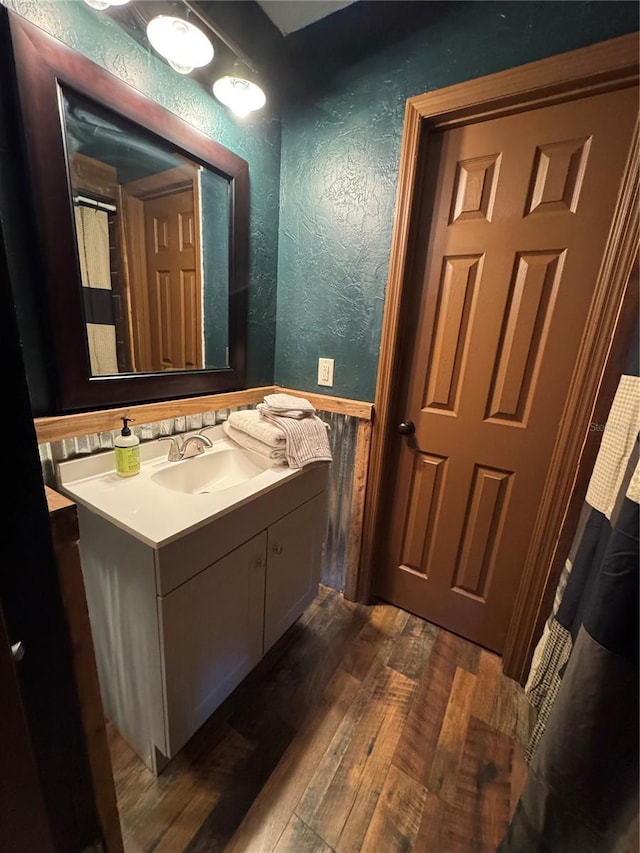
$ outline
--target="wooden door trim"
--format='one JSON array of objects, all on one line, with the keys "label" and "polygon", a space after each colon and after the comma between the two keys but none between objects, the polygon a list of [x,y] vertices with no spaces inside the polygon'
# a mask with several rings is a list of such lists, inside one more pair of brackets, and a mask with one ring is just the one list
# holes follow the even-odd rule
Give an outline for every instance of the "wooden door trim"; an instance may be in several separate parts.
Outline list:
[{"label": "wooden door trim", "polygon": [[[357,595],[360,601],[370,601],[381,524],[386,475],[385,463],[391,444],[402,353],[402,324],[406,321],[411,261],[415,250],[414,213],[418,208],[419,179],[428,151],[428,131],[480,119],[494,118],[516,112],[524,106],[541,106],[633,85],[638,81],[637,33],[635,33],[408,99],[406,106],[389,271],[383,321],[364,526]],[[516,603],[504,652],[504,672],[521,681],[534,642],[539,604],[543,597],[563,517],[568,507],[593,404],[638,244],[638,171],[632,155],[628,163],[596,287],[588,324],[569,397],[575,412],[567,405]]]},{"label": "wooden door trim", "polygon": [[121,215],[119,219],[120,237],[122,249],[123,274],[125,278],[127,294],[127,322],[131,344],[131,352],[132,370],[147,371],[151,369],[152,362],[150,336],[150,324],[148,316],[148,306],[146,253],[144,251],[143,201],[127,193],[126,188],[120,185],[119,190],[119,204]]}]

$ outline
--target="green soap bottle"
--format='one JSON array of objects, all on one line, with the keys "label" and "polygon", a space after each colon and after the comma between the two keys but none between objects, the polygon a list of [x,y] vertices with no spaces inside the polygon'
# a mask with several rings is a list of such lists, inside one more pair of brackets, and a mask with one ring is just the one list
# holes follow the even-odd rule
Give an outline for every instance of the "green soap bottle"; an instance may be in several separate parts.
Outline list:
[{"label": "green soap bottle", "polygon": [[117,475],[121,477],[129,477],[137,475],[140,471],[140,442],[138,437],[132,433],[127,424],[134,420],[130,418],[122,417],[123,427],[120,434],[114,441],[115,455],[115,466]]}]

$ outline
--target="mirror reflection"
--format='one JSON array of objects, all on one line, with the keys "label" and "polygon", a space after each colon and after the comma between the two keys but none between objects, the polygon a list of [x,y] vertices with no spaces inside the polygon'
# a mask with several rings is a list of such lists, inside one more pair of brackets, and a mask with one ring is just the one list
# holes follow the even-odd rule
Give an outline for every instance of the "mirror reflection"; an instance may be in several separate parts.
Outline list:
[{"label": "mirror reflection", "polygon": [[227,179],[181,154],[145,131],[66,88],[62,94],[68,172],[72,196],[87,348],[91,376],[223,368],[229,366],[229,303],[230,187]]}]

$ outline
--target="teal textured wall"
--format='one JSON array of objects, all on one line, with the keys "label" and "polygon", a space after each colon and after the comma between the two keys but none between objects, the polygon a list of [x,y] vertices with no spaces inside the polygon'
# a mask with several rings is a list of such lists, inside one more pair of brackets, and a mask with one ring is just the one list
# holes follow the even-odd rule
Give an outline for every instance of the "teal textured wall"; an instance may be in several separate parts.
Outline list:
[{"label": "teal textured wall", "polygon": [[[405,98],[633,31],[639,27],[637,2],[484,2],[437,4],[442,11],[430,26],[350,67],[331,80],[330,91],[307,97],[305,105],[293,105],[283,113],[276,357],[275,380],[281,385],[373,401],[377,370],[381,324],[390,247]],[[318,356],[335,357],[335,381],[333,389],[316,386]],[[326,26],[323,34],[329,51],[332,40]]]},{"label": "teal textured wall", "polygon": [[[266,109],[256,116],[241,120],[235,118],[195,81],[177,74],[164,62],[124,33],[107,15],[93,10],[80,0],[49,2],[45,0],[2,0],[3,4],[100,65],[247,160],[250,174],[250,224],[248,384],[256,385],[272,383],[275,340],[275,322],[279,199],[280,133],[279,117]],[[29,380],[39,372],[35,365]],[[29,368],[29,354],[25,353],[26,359]]]},{"label": "teal textured wall", "polygon": [[[108,16],[92,10],[81,0],[0,0],[245,158],[250,167],[251,201],[248,385],[272,383],[370,401],[374,396],[405,102],[407,97],[629,32],[638,28],[637,2],[527,2],[435,2],[432,23],[350,65],[347,56],[340,72],[321,90],[285,107],[281,128],[277,114],[266,111],[249,120],[237,121],[194,81],[182,77],[122,31]],[[37,300],[25,298],[18,307],[35,414],[47,414],[46,360],[41,353],[47,331],[36,329]],[[29,247],[14,211],[21,194],[0,138],[0,203],[8,201],[3,217],[11,264],[25,280]],[[318,356],[335,357],[335,385],[327,390],[316,386]],[[331,25],[341,14],[313,26],[331,52]],[[2,190],[14,180],[12,193]]]}]

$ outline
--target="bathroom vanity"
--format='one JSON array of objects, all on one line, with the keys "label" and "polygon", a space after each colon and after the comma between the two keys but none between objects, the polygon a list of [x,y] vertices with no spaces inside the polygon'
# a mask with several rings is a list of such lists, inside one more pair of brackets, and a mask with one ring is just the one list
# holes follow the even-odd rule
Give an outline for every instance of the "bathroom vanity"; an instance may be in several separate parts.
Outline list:
[{"label": "bathroom vanity", "polygon": [[167,444],[159,441],[142,445],[142,468],[139,476],[123,480],[115,475],[111,453],[59,464],[60,487],[77,502],[80,531],[80,550],[105,713],[154,773],[158,773],[294,622],[317,594],[322,546],[325,537],[327,463],[300,470],[267,467],[266,460],[232,444],[217,426],[207,431],[213,446],[196,458],[167,463]]}]

